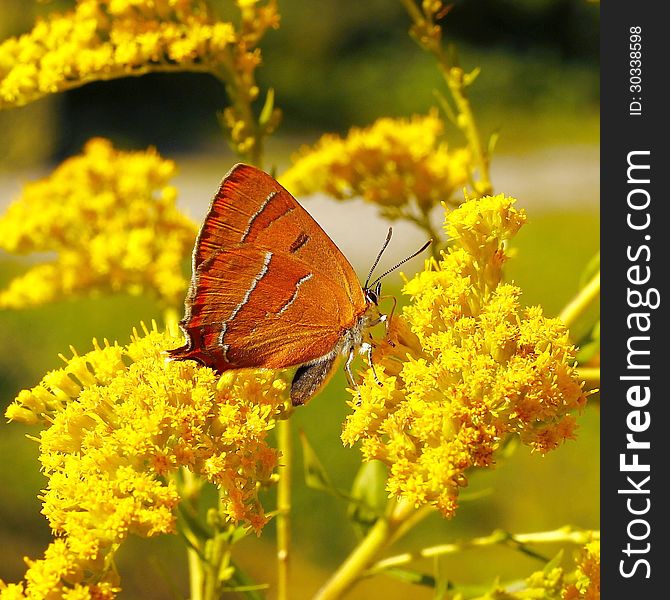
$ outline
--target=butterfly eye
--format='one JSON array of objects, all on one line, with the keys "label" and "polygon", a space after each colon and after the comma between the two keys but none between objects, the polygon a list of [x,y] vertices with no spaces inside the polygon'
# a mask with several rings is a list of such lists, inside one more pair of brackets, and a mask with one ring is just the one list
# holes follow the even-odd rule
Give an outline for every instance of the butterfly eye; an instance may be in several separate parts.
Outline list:
[{"label": "butterfly eye", "polygon": [[372,303],[376,305],[378,304],[379,297],[378,290],[379,286],[376,286],[375,290],[369,289],[364,289],[365,296],[368,302]]}]

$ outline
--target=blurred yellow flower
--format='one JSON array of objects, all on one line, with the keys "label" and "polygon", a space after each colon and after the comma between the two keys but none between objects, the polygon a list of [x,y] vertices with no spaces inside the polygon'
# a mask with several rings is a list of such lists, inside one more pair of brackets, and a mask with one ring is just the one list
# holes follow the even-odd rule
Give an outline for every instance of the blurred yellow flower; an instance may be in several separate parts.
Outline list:
[{"label": "blurred yellow flower", "polygon": [[570,570],[567,566],[563,566],[553,563],[559,561],[551,561],[543,570],[534,572],[525,581],[522,590],[516,584],[514,591],[508,590],[499,585],[489,592],[472,600],[535,600],[539,599],[554,600],[600,600],[600,543],[598,539],[588,543],[577,552],[575,559],[575,570]]},{"label": "blurred yellow flower", "polygon": [[233,149],[252,162],[260,163],[262,140],[275,129],[282,113],[272,105],[273,93],[269,93],[260,117],[256,119],[252,105],[260,93],[253,74],[262,61],[258,45],[267,30],[280,26],[276,0],[236,0],[240,15],[238,25],[219,20],[206,0],[77,0],[74,9],[63,14],[55,13],[37,22],[32,32],[0,42],[0,109],[24,105],[45,95],[75,88],[90,82],[157,72],[193,71],[211,73],[225,84],[230,104],[221,114],[221,122],[228,131]]},{"label": "blurred yellow flower", "polygon": [[16,38],[11,38],[0,44],[0,107],[24,105],[44,95],[79,86],[91,81],[141,74],[153,71],[178,71],[189,70],[221,73],[239,67],[240,77],[247,78],[256,66],[247,58],[254,55],[253,45],[259,41],[266,29],[278,25],[278,16],[274,0],[257,7],[255,2],[238,1],[243,17],[243,27],[237,32],[232,23],[217,21],[204,0],[78,0],[74,10],[38,21],[32,31]]},{"label": "blurred yellow flower", "polygon": [[[5,414],[11,420],[33,423],[42,422],[45,428],[40,435],[40,460],[49,484],[43,492],[43,512],[58,538],[48,549],[43,559],[30,561],[24,584],[27,598],[53,598],[90,597],[74,595],[73,586],[108,585],[107,592],[97,590],[90,598],[111,598],[118,585],[112,569],[112,555],[129,534],[150,537],[175,531],[175,508],[179,501],[174,475],[183,467],[215,484],[222,491],[220,517],[223,522],[244,523],[259,532],[268,519],[258,498],[260,487],[269,484],[278,459],[277,451],[269,445],[267,437],[283,407],[287,383],[268,371],[231,371],[219,378],[212,370],[190,361],[166,362],[164,351],[177,345],[180,336],[158,332],[155,328],[141,337],[136,332],[128,346],[94,344],[94,351],[67,359],[65,368],[49,373],[37,387],[21,392]],[[8,587],[0,598],[12,597]]]},{"label": "blurred yellow flower", "polygon": [[72,295],[104,291],[139,293],[150,289],[168,304],[176,305],[180,302],[187,283],[181,272],[184,259],[191,252],[196,226],[175,207],[176,189],[168,183],[175,172],[175,163],[163,159],[152,149],[141,152],[123,152],[115,150],[109,141],[94,138],[86,146],[83,153],[64,162],[50,176],[25,186],[22,196],[14,202],[0,219],[0,248],[12,253],[54,252],[58,255],[54,261],[34,266],[25,274],[13,280],[7,289],[0,292],[0,308],[18,308],[41,304]]},{"label": "blurred yellow flower", "polygon": [[593,540],[580,550],[576,560],[577,568],[574,574],[575,581],[569,584],[563,591],[562,600],[600,600],[600,540]]},{"label": "blurred yellow flower", "polygon": [[381,385],[377,384],[369,369],[360,388],[361,400],[345,423],[342,438],[348,446],[360,441],[365,460],[380,459],[391,467],[386,490],[416,505],[433,504],[447,517],[454,513],[460,487],[467,485],[466,469],[493,465],[495,452],[507,435],[516,434],[533,449],[545,453],[574,435],[575,420],[571,413],[584,405],[586,399],[575,368],[575,348],[569,343],[567,330],[558,320],[545,318],[540,307],[519,308],[520,288],[501,282],[506,243],[526,220],[524,212],[514,209],[514,200],[500,195],[467,202],[448,214],[444,227],[454,242],[439,262],[434,259],[427,261],[425,270],[406,283],[404,290],[411,298],[411,304],[391,324],[391,343],[383,343],[373,356]]},{"label": "blurred yellow flower", "polygon": [[0,600],[46,599],[51,600],[112,600],[120,590],[118,586],[118,577],[114,569],[107,567],[102,575],[94,581],[86,582],[91,573],[101,571],[100,561],[88,560],[75,554],[68,546],[67,540],[60,538],[53,541],[47,548],[43,559],[37,560],[25,559],[28,566],[24,582],[16,584],[7,584],[0,579]]},{"label": "blurred yellow flower", "polygon": [[384,215],[394,218],[407,215],[402,210],[414,202],[420,214],[424,214],[443,201],[449,201],[453,193],[464,186],[468,181],[469,151],[463,148],[450,150],[443,138],[444,125],[434,109],[426,116],[414,116],[409,119],[381,118],[368,128],[352,128],[345,139],[335,135],[325,135],[311,148],[305,147],[293,159],[294,164],[280,178],[281,183],[296,195],[324,192],[340,200],[358,196],[381,206]]}]

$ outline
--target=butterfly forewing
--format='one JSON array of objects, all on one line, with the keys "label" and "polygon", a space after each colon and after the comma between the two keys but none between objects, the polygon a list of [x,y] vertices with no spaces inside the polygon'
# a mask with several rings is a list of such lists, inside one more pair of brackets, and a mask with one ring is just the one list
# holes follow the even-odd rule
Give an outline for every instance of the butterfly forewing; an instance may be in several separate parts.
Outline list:
[{"label": "butterfly forewing", "polygon": [[234,166],[224,179],[211,205],[197,240],[193,258],[194,274],[201,263],[214,253],[240,245],[270,248],[276,253],[286,253],[294,256],[310,266],[312,272],[321,274],[343,287],[357,307],[362,308],[364,301],[360,284],[354,270],[346,258],[313,218],[298,203],[291,194],[269,175],[257,168],[242,164]]}]

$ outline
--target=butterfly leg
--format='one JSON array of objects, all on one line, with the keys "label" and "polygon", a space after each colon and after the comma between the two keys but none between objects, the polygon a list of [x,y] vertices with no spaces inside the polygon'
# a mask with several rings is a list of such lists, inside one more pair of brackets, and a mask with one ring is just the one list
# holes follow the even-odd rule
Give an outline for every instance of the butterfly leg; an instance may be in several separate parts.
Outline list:
[{"label": "butterfly leg", "polygon": [[380,320],[384,322],[385,325],[387,341],[391,347],[395,347],[396,345],[393,341],[389,339],[390,327],[391,320],[394,314],[397,304],[397,298],[394,296],[386,296],[380,299],[380,300],[388,298],[391,298],[393,302],[393,305],[390,312],[386,315],[382,315]]},{"label": "butterfly leg", "polygon": [[372,357],[373,345],[369,343],[363,343],[363,347],[367,354],[368,360],[369,365],[372,371],[373,377],[378,386],[382,387],[382,383],[377,376]]},{"label": "butterfly leg", "polygon": [[359,387],[354,378],[351,368],[351,364],[355,356],[355,350],[353,346],[349,349],[349,353],[345,365],[345,371],[349,384],[357,391],[358,397],[357,405],[360,406],[362,400],[361,393]]},{"label": "butterfly leg", "polygon": [[[390,318],[395,308],[395,303],[394,307],[391,312],[390,315],[382,314],[376,319],[370,323],[369,323],[368,327],[373,327],[384,322],[385,328],[386,341],[393,347],[395,347],[395,344],[392,340],[388,339],[389,333],[390,322]],[[370,332],[369,337],[372,342],[373,339],[372,334]]]}]

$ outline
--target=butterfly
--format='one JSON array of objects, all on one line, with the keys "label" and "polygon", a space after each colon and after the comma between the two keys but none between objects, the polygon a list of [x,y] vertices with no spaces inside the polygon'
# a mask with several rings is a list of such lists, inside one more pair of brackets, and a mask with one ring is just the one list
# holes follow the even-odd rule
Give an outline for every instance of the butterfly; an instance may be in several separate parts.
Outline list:
[{"label": "butterfly", "polygon": [[[167,352],[171,360],[193,359],[220,373],[229,369],[252,368],[279,369],[298,366],[291,384],[290,395],[293,406],[305,404],[327,381],[340,355],[347,356],[345,368],[351,384],[355,385],[350,365],[357,352],[372,352],[370,328],[389,319],[378,308],[381,291],[381,278],[393,269],[370,283],[373,272],[391,238],[391,228],[365,284],[361,286],[352,266],[335,244],[303,207],[273,177],[253,166],[238,163],[225,176],[212,202],[196,240],[192,260],[192,276],[180,327],[185,338],[185,345]],[[397,265],[394,269],[425,249],[431,242]]]}]

